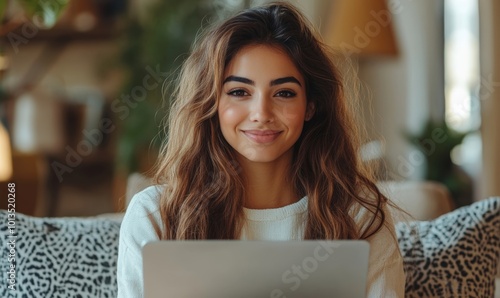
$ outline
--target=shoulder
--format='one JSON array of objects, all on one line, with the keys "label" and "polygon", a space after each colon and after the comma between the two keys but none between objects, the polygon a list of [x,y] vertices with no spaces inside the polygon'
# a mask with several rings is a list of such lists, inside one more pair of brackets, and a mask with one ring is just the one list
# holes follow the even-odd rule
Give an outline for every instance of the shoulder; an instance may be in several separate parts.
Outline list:
[{"label": "shoulder", "polygon": [[161,194],[163,190],[163,186],[156,185],[154,186],[150,186],[139,192],[133,196],[127,208],[125,216],[136,215],[134,216],[140,215],[143,213],[159,212],[159,206]]},{"label": "shoulder", "polygon": [[131,200],[128,206],[120,228],[119,249],[117,264],[117,273],[118,297],[140,297],[143,295],[142,274],[142,247],[148,242],[159,240],[161,235],[160,230],[161,225],[160,206],[160,202],[162,187],[158,186],[151,186],[136,194]]},{"label": "shoulder", "polygon": [[[353,217],[361,233],[365,231],[369,232],[374,230],[374,228],[381,224],[380,229],[365,240],[371,241],[382,240],[382,242],[391,239],[391,241],[396,241],[395,231],[394,220],[392,215],[390,209],[389,203],[383,203],[378,213],[376,214],[376,207],[369,207],[359,206],[357,209],[357,214]],[[383,220],[381,216],[381,212],[385,213],[384,214]]]},{"label": "shoulder", "polygon": [[[400,252],[395,231],[394,220],[390,210],[391,207],[389,202],[384,202],[381,207],[381,211],[385,212],[381,228],[366,239],[370,245],[369,260],[368,285],[367,287],[368,297],[404,297],[405,276],[403,268],[403,259]],[[353,210],[353,217],[361,233],[364,231],[373,231],[373,227],[379,225],[382,219],[374,214],[376,207],[365,207],[358,204]],[[373,203],[377,203],[374,199]]]},{"label": "shoulder", "polygon": [[161,186],[151,186],[136,194],[132,199],[127,208],[125,215],[122,222],[120,233],[120,242],[123,242],[127,246],[134,246],[137,248],[150,241],[158,240],[161,236],[162,224],[160,209],[160,200],[163,187]]},{"label": "shoulder", "polygon": [[351,210],[351,215],[357,227],[360,234],[372,235],[365,239],[365,240],[369,241],[372,246],[380,246],[382,247],[391,243],[397,246],[397,241],[393,216],[391,210],[391,205],[390,201],[381,202],[380,207],[376,207],[378,202],[374,198],[370,205],[363,206],[359,203],[356,203]]}]

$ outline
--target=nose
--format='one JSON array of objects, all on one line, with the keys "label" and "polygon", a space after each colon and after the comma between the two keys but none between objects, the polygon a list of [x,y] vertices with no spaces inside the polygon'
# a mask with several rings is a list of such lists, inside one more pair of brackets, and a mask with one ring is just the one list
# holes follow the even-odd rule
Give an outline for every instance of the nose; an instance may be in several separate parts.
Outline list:
[{"label": "nose", "polygon": [[262,95],[257,97],[252,100],[251,107],[250,119],[252,122],[269,123],[274,122],[274,116],[272,104],[271,100],[265,95]]}]

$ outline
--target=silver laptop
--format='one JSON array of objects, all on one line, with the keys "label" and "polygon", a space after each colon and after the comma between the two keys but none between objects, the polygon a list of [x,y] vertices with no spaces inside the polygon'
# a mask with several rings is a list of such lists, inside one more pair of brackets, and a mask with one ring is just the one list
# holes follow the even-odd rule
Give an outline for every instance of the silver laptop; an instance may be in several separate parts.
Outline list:
[{"label": "silver laptop", "polygon": [[270,297],[274,298],[309,297],[344,297],[357,298],[366,297],[366,284],[369,255],[369,244],[365,241],[340,240],[336,241],[228,241],[205,240],[203,241],[160,241],[147,243],[143,249],[143,262],[145,298],[163,298],[167,297],[180,298],[251,298]]}]

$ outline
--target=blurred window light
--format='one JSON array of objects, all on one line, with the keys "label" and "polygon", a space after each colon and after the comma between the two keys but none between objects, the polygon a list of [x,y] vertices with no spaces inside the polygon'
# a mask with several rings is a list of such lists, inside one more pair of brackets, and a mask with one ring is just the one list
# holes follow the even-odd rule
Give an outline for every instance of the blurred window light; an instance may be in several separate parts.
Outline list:
[{"label": "blurred window light", "polygon": [[445,118],[448,125],[457,131],[466,132],[478,129],[480,124],[480,116],[479,99],[476,92],[480,81],[479,58],[479,16],[477,0],[445,0],[445,111],[446,109]]},{"label": "blurred window light", "polygon": [[467,133],[461,145],[455,147],[451,153],[452,162],[457,165],[476,181],[480,176],[482,165],[482,142],[479,130],[481,123],[479,90],[480,80],[479,37],[479,17],[478,0],[445,0],[444,4],[445,44],[445,119],[448,126],[457,131]]},{"label": "blurred window light", "polygon": [[452,86],[446,90],[446,114],[447,124],[456,130],[461,131],[468,131],[472,125],[471,109],[471,102],[472,100],[468,88],[462,85],[457,84],[457,85]]}]

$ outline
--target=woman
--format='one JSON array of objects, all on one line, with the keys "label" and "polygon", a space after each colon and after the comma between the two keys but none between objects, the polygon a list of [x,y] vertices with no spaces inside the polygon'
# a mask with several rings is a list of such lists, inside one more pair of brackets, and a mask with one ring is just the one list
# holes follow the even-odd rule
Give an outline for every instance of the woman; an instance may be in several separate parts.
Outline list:
[{"label": "woman", "polygon": [[155,179],[162,186],[148,188],[134,197],[127,210],[121,229],[118,268],[119,297],[142,297],[142,269],[141,248],[144,242],[161,239],[248,239],[271,240],[314,239],[367,239],[371,246],[367,292],[370,297],[404,297],[404,275],[391,217],[387,209],[387,200],[379,191],[358,156],[359,144],[356,126],[349,113],[341,76],[329,57],[328,51],[304,16],[290,4],[279,2],[244,11],[205,32],[196,44],[183,66],[168,120],[168,141],[161,152]]}]

